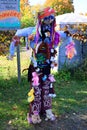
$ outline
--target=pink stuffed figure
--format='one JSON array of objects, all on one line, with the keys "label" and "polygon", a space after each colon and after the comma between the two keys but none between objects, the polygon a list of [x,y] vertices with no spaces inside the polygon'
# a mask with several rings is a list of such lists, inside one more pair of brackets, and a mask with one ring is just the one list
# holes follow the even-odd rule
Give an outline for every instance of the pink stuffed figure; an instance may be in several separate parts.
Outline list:
[{"label": "pink stuffed figure", "polygon": [[33,81],[32,85],[34,86],[38,86],[39,84],[39,78],[37,73],[35,72],[33,72],[32,75],[33,76],[32,81]]},{"label": "pink stuffed figure", "polygon": [[78,54],[76,52],[75,46],[73,42],[70,43],[70,44],[66,46],[66,54],[67,58],[71,59],[75,56],[74,55]]},{"label": "pink stuffed figure", "polygon": [[48,78],[51,82],[55,82],[56,81],[53,75],[50,74]]}]

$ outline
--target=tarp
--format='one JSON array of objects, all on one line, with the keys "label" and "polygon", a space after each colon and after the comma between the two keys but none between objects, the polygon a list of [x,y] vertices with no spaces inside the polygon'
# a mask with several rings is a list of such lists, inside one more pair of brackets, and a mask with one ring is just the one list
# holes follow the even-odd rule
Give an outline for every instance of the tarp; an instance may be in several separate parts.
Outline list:
[{"label": "tarp", "polygon": [[83,23],[87,23],[87,16],[82,15],[75,13],[67,13],[65,14],[64,14],[56,16],[56,23],[59,24],[74,24]]}]

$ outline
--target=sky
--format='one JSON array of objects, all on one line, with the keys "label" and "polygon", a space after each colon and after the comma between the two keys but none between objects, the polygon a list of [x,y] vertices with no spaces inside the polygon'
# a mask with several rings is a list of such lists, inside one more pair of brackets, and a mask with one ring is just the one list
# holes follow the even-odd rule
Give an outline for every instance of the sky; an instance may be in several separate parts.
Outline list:
[{"label": "sky", "polygon": [[44,0],[29,0],[30,4],[33,5],[38,4],[42,4],[46,1]]},{"label": "sky", "polygon": [[73,0],[74,4],[74,6],[75,12],[80,13],[87,13],[87,0]]},{"label": "sky", "polygon": [[[73,0],[73,3],[75,11],[73,12],[80,13],[87,13],[87,0]],[[46,1],[44,0],[29,0],[29,1],[31,5],[39,4],[43,3],[42,4]]]}]

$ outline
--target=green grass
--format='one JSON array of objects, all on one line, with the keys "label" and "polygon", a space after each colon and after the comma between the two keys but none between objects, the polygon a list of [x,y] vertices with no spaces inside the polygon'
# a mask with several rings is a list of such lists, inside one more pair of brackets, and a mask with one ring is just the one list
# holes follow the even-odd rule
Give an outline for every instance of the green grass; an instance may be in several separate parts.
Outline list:
[{"label": "green grass", "polygon": [[55,101],[54,99],[53,106],[53,108],[57,114],[72,113],[85,113],[87,110],[87,89],[86,85],[87,87],[87,82],[83,81],[85,82],[79,81],[80,82],[74,81],[70,80],[72,81],[64,82],[60,83],[62,84],[57,84],[57,81],[55,84],[57,96]]},{"label": "green grass", "polygon": [[[27,72],[24,72],[22,75],[21,83],[20,84],[18,83],[16,67],[16,59],[15,57],[13,61],[7,61],[5,57],[0,57],[0,74],[1,72],[0,79],[0,129],[3,130],[9,130],[13,128],[16,130],[33,130],[34,128],[34,126],[28,124],[27,119],[26,121],[26,116],[29,109],[29,105],[27,101],[27,94],[29,90],[29,84],[27,81]],[[63,82],[58,80],[59,79],[58,74],[57,72],[55,75],[56,81],[54,87],[55,85],[55,91],[57,95],[56,98],[53,99],[53,112],[57,115],[59,116],[68,113],[83,113],[87,112],[87,81],[78,81],[74,80],[64,81]],[[22,69],[28,67],[29,63],[29,58],[28,61],[24,55],[22,55],[21,59]],[[25,64],[26,62],[26,66]]]},{"label": "green grass", "polygon": [[23,83],[19,84],[18,85],[17,78],[14,78],[9,80],[0,81],[0,114],[1,112],[0,117],[1,121],[0,122],[1,123],[0,126],[3,126],[0,128],[3,128],[7,126],[7,124],[11,123],[12,124],[18,127],[22,127],[23,125],[23,127],[27,125],[26,116],[26,112],[27,114],[28,109],[27,94],[29,90],[29,85],[26,80],[25,78],[25,81],[23,77],[22,82]]}]

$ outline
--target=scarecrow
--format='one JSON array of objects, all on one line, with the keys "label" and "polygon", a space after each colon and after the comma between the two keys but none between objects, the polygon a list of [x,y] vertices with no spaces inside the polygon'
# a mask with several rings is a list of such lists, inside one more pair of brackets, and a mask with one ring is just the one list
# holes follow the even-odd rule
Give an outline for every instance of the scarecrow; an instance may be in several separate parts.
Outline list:
[{"label": "scarecrow", "polygon": [[[56,119],[55,116],[52,111],[52,98],[56,97],[56,94],[54,88],[55,77],[51,74],[51,69],[52,69],[56,66],[58,61],[55,60],[57,53],[56,49],[60,41],[60,38],[68,38],[68,43],[66,48],[67,50],[66,55],[70,58],[71,58],[73,57],[76,52],[74,52],[74,48],[74,44],[72,44],[72,40],[71,36],[69,36],[67,32],[59,31],[55,31],[56,23],[55,16],[55,12],[53,8],[47,7],[38,13],[36,28],[36,29],[33,30],[31,34],[28,35],[29,45],[32,49],[31,63],[28,70],[28,80],[30,83],[30,90],[28,93],[29,111],[28,115],[27,113],[27,118],[29,123],[35,123],[33,124],[40,123],[41,121],[41,116],[44,115],[45,115],[45,120],[49,120],[53,121]],[[70,51],[73,53],[70,55]],[[69,48],[68,45],[71,45]],[[73,51],[71,51],[72,50],[73,48]],[[69,49],[70,47],[70,50]]]},{"label": "scarecrow", "polygon": [[[71,53],[70,57],[71,59],[74,55],[74,49],[74,44],[72,44],[72,40],[69,34],[69,32],[56,32],[55,29],[56,26],[55,13],[54,9],[47,7],[49,8],[46,8],[40,12],[38,14],[37,24],[36,31],[36,35],[33,34],[29,35],[28,40],[29,38],[30,44],[31,48],[32,46],[33,52],[31,59],[31,63],[29,67],[28,74],[28,80],[30,83],[31,90],[34,89],[33,96],[34,94],[34,96],[33,100],[28,103],[30,103],[29,112],[27,116],[29,123],[33,123],[32,115],[36,116],[35,115],[34,111],[35,113],[36,111],[39,116],[39,119],[41,115],[45,115],[45,120],[49,120],[53,121],[56,119],[55,116],[52,111],[52,98],[56,97],[56,94],[54,88],[55,77],[51,74],[51,69],[52,69],[56,66],[58,61],[55,60],[55,58],[57,54],[56,47],[58,46],[61,37],[67,37],[69,38],[68,42],[70,42],[66,45],[68,46],[68,44],[73,45],[73,48],[72,47],[72,45],[69,51],[69,47],[66,47],[67,51],[66,55],[68,56],[70,52],[70,51],[73,53]],[[41,118],[40,120],[39,124],[41,122]],[[35,123],[37,122],[38,124],[38,119]],[[29,95],[28,98],[30,98]]]}]

